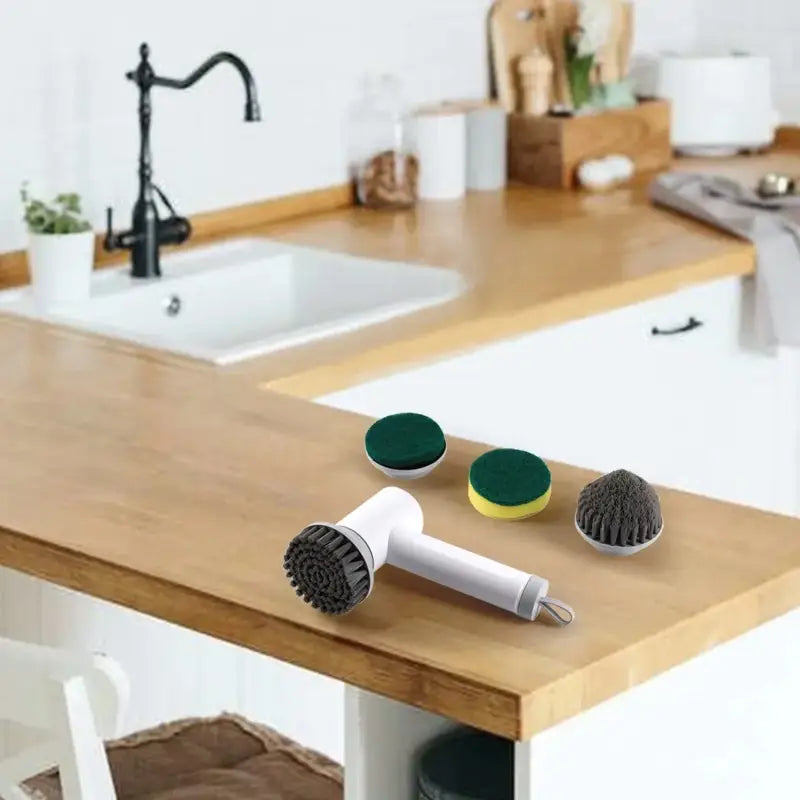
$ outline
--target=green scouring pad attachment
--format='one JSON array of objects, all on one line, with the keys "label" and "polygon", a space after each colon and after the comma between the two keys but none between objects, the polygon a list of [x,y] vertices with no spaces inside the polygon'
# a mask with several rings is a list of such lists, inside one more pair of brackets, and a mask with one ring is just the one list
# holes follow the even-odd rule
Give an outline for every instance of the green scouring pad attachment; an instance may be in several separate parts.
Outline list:
[{"label": "green scouring pad attachment", "polygon": [[368,459],[374,466],[393,479],[413,479],[422,477],[428,474],[444,459],[446,452],[446,443],[443,431],[433,419],[422,414],[406,412],[391,415],[381,418],[371,425],[365,436],[365,448]]},{"label": "green scouring pad attachment", "polygon": [[468,496],[472,505],[480,513],[493,519],[518,520],[532,516],[542,511],[548,504],[551,494],[551,473],[544,461],[532,453],[517,449],[496,449],[483,454],[472,463],[469,473]]},{"label": "green scouring pad attachment", "polygon": [[579,496],[575,521],[577,530],[587,542],[601,552],[614,555],[632,555],[655,543],[663,530],[663,520],[658,496],[654,488],[646,481],[630,471],[618,469],[599,478],[585,486]]}]

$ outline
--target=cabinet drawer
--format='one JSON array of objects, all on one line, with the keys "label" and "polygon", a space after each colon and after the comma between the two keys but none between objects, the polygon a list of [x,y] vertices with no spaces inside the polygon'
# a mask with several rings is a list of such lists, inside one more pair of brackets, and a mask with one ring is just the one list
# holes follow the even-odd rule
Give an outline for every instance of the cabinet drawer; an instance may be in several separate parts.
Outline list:
[{"label": "cabinet drawer", "polygon": [[[472,352],[323,397],[322,402],[375,416],[413,409],[437,418],[447,433],[499,445],[526,448],[547,458],[605,471],[624,466],[657,483],[771,510],[794,512],[796,467],[795,372],[787,353],[768,355],[743,347],[741,322],[747,287],[737,278],[684,289],[657,299],[491,345]],[[701,323],[682,333],[652,333],[684,328],[691,317]]]}]

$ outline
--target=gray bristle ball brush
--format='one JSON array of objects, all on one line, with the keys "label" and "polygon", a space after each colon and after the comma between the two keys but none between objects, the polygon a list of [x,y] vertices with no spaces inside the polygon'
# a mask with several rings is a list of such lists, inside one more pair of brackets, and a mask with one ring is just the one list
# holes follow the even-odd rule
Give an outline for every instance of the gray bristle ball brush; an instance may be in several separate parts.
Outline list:
[{"label": "gray bristle ball brush", "polygon": [[620,469],[609,473],[585,486],[579,496],[575,522],[578,531],[597,551],[614,555],[632,555],[653,544],[663,531],[663,522],[658,494],[649,483],[630,471]]}]

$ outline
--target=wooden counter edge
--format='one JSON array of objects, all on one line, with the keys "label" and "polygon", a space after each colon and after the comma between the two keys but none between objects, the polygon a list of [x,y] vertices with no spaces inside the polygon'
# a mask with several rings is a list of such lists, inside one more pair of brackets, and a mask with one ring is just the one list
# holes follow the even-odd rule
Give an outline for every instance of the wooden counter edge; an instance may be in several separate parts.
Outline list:
[{"label": "wooden counter edge", "polygon": [[[399,656],[381,653],[217,597],[39,541],[7,529],[0,529],[0,551],[3,565],[53,583],[101,598],[337,679],[378,694],[514,740],[525,740],[555,725],[797,607],[800,602],[800,569],[791,569],[746,592],[720,602],[689,619],[542,686],[527,694],[485,685]],[[334,642],[343,658],[330,660],[330,642]]]},{"label": "wooden counter edge", "polygon": [[775,147],[794,150],[800,149],[800,125],[782,125],[777,128],[774,145]]},{"label": "wooden counter edge", "polygon": [[648,300],[688,286],[727,277],[748,276],[755,271],[755,255],[752,245],[732,239],[729,250],[717,256],[630,279],[626,281],[575,293],[520,309],[517,313],[499,317],[480,313],[462,322],[449,322],[447,327],[364,351],[336,363],[322,365],[300,372],[260,382],[259,388],[308,399],[343,389],[386,374],[426,363],[476,347]]},{"label": "wooden counter edge", "polygon": [[[519,738],[521,698],[517,692],[490,686],[394,655],[382,653],[364,645],[352,643],[205,593],[32,538],[12,530],[0,528],[0,561],[4,567],[129,608],[328,676],[393,699],[511,739]],[[335,645],[340,658],[330,659],[331,643]]]}]

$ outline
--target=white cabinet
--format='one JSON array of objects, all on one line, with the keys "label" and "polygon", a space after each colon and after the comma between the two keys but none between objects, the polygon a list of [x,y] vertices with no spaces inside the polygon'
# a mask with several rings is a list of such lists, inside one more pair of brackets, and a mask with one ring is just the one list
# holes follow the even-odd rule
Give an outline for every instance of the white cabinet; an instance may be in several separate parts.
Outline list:
[{"label": "white cabinet", "polygon": [[[490,345],[462,355],[377,380],[320,398],[323,403],[375,416],[413,409],[436,418],[447,434],[531,450],[546,458],[605,471],[624,466],[655,483],[784,513],[797,513],[798,455],[798,388],[800,372],[795,352],[788,350],[769,355],[749,345],[744,308],[749,302],[750,282],[728,279],[685,289],[658,299]],[[692,317],[702,325],[678,334],[653,334],[653,328],[667,331],[682,328]]]}]

